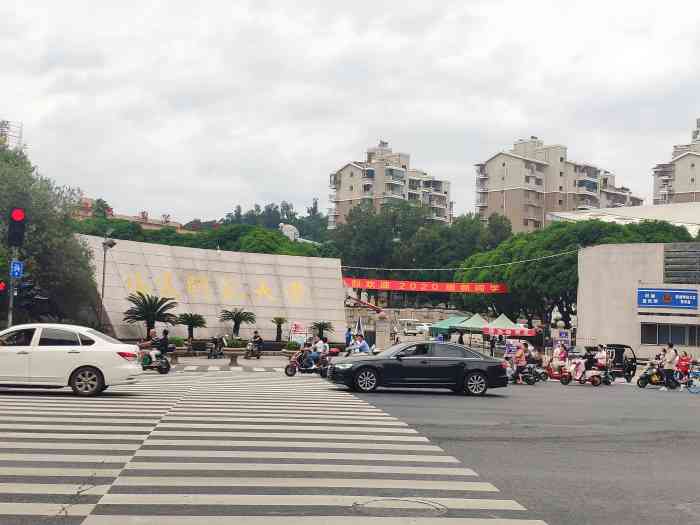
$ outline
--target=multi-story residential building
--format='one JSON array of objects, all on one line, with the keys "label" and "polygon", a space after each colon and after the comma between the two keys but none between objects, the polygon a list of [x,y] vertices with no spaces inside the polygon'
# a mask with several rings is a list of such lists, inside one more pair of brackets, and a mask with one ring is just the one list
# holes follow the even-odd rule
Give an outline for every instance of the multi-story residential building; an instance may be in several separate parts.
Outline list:
[{"label": "multi-story residential building", "polygon": [[674,146],[670,162],[656,165],[653,169],[653,204],[666,204],[684,202],[693,202],[700,201],[700,117],[696,121],[696,129],[692,131],[691,143]]},{"label": "multi-story residential building", "polygon": [[371,202],[377,211],[382,205],[395,199],[417,203],[429,207],[431,219],[447,223],[452,222],[453,206],[450,196],[450,182],[438,179],[426,172],[410,167],[410,154],[393,152],[387,141],[380,141],[378,146],[367,149],[365,161],[350,162],[330,175],[330,188],[332,192],[329,196],[331,206],[328,213],[330,229],[335,228],[337,224],[344,223],[350,210],[355,206],[363,202]]},{"label": "multi-story residential building", "polygon": [[614,174],[591,164],[571,161],[567,157],[567,147],[562,145],[545,145],[543,141],[534,136],[516,142],[511,150],[497,153],[484,162],[476,165],[476,210],[483,220],[495,213],[508,217],[515,232],[531,231],[542,227],[548,219],[547,213],[557,211],[569,211],[596,208],[641,205],[644,199],[633,196],[628,188],[616,186]]}]

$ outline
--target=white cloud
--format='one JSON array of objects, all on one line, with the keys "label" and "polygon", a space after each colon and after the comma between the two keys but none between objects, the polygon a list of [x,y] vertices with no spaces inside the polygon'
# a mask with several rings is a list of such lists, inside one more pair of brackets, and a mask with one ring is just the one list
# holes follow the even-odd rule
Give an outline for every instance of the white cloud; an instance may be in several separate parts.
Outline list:
[{"label": "white cloud", "polygon": [[473,165],[519,137],[536,134],[548,142],[568,144],[570,158],[596,162],[618,173],[619,181],[648,197],[651,166],[666,159],[673,144],[688,140],[689,129],[700,112],[699,12],[691,1],[647,2],[455,1],[412,3],[394,1],[306,2],[121,2],[105,8],[101,2],[5,2],[0,5],[2,118],[23,121],[30,154],[44,173],[64,183],[80,186],[87,194],[105,197],[122,213],[148,209],[155,215],[166,212],[180,219],[221,216],[237,203],[291,200],[300,208],[316,196],[327,201],[327,174],[347,160],[359,158],[380,137],[390,140],[395,149],[410,152],[416,166],[453,181],[457,211],[469,211],[473,204]]}]

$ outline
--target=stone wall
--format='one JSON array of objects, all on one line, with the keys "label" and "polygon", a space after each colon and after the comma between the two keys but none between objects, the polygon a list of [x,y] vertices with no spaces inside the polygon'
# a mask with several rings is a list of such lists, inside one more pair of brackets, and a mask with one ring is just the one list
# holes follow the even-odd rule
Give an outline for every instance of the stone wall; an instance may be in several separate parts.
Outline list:
[{"label": "stone wall", "polygon": [[[258,318],[255,326],[242,326],[241,336],[248,337],[257,328],[265,339],[273,339],[277,331],[271,319],[278,316],[307,325],[320,320],[329,321],[342,332],[345,321],[344,304],[345,293],[342,283],[339,259],[317,258],[208,250],[118,240],[115,248],[108,251],[106,269],[104,306],[106,317],[117,337],[127,339],[145,336],[145,327],[140,324],[128,324],[123,321],[123,312],[131,306],[126,297],[131,293],[139,291],[174,298],[179,304],[175,313],[199,313],[205,317],[208,328],[196,329],[196,337],[201,338],[231,332],[232,323],[221,323],[218,318],[221,309],[242,308],[254,312]],[[100,292],[102,281],[102,239],[94,236],[80,236],[93,251],[97,285]],[[186,336],[186,326],[170,327],[171,335]]]}]

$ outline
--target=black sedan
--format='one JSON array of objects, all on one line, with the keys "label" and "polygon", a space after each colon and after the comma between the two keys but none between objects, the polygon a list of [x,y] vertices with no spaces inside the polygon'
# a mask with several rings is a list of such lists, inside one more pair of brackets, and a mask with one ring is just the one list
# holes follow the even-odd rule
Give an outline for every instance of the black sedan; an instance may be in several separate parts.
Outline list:
[{"label": "black sedan", "polygon": [[508,383],[505,362],[484,355],[469,348],[457,344],[433,342],[424,343],[400,343],[376,355],[363,354],[333,360],[328,370],[327,378],[333,382],[343,384],[353,389],[364,392],[374,391],[378,387],[401,387],[446,388],[472,395],[482,395],[490,388],[506,387]]}]

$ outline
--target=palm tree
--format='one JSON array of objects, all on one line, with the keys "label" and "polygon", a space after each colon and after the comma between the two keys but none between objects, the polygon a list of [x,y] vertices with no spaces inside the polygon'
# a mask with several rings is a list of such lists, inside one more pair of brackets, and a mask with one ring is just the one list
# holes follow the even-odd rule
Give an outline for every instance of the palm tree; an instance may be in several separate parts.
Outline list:
[{"label": "palm tree", "polygon": [[147,333],[154,328],[156,322],[161,322],[169,324],[177,324],[177,317],[168,311],[177,308],[178,304],[174,299],[167,297],[160,297],[140,292],[136,292],[129,295],[126,299],[134,305],[124,312],[124,321],[131,323],[144,322],[146,325]]},{"label": "palm tree", "polygon": [[188,339],[194,339],[194,328],[202,328],[206,327],[206,320],[202,315],[194,313],[183,313],[178,316],[177,320],[177,324],[187,326],[188,334]]},{"label": "palm tree", "polygon": [[316,331],[319,338],[321,338],[324,336],[324,332],[334,333],[334,329],[332,323],[328,321],[318,321],[311,324],[312,329]]},{"label": "palm tree", "polygon": [[232,332],[234,337],[238,337],[241,324],[254,324],[256,321],[256,316],[253,312],[247,311],[241,308],[236,308],[229,310],[222,310],[218,319],[222,322],[230,321],[233,322],[233,328]]},{"label": "palm tree", "polygon": [[277,329],[276,334],[276,341],[280,342],[282,339],[282,329],[283,325],[287,323],[287,319],[284,317],[276,317],[272,318],[271,322],[275,324]]}]

